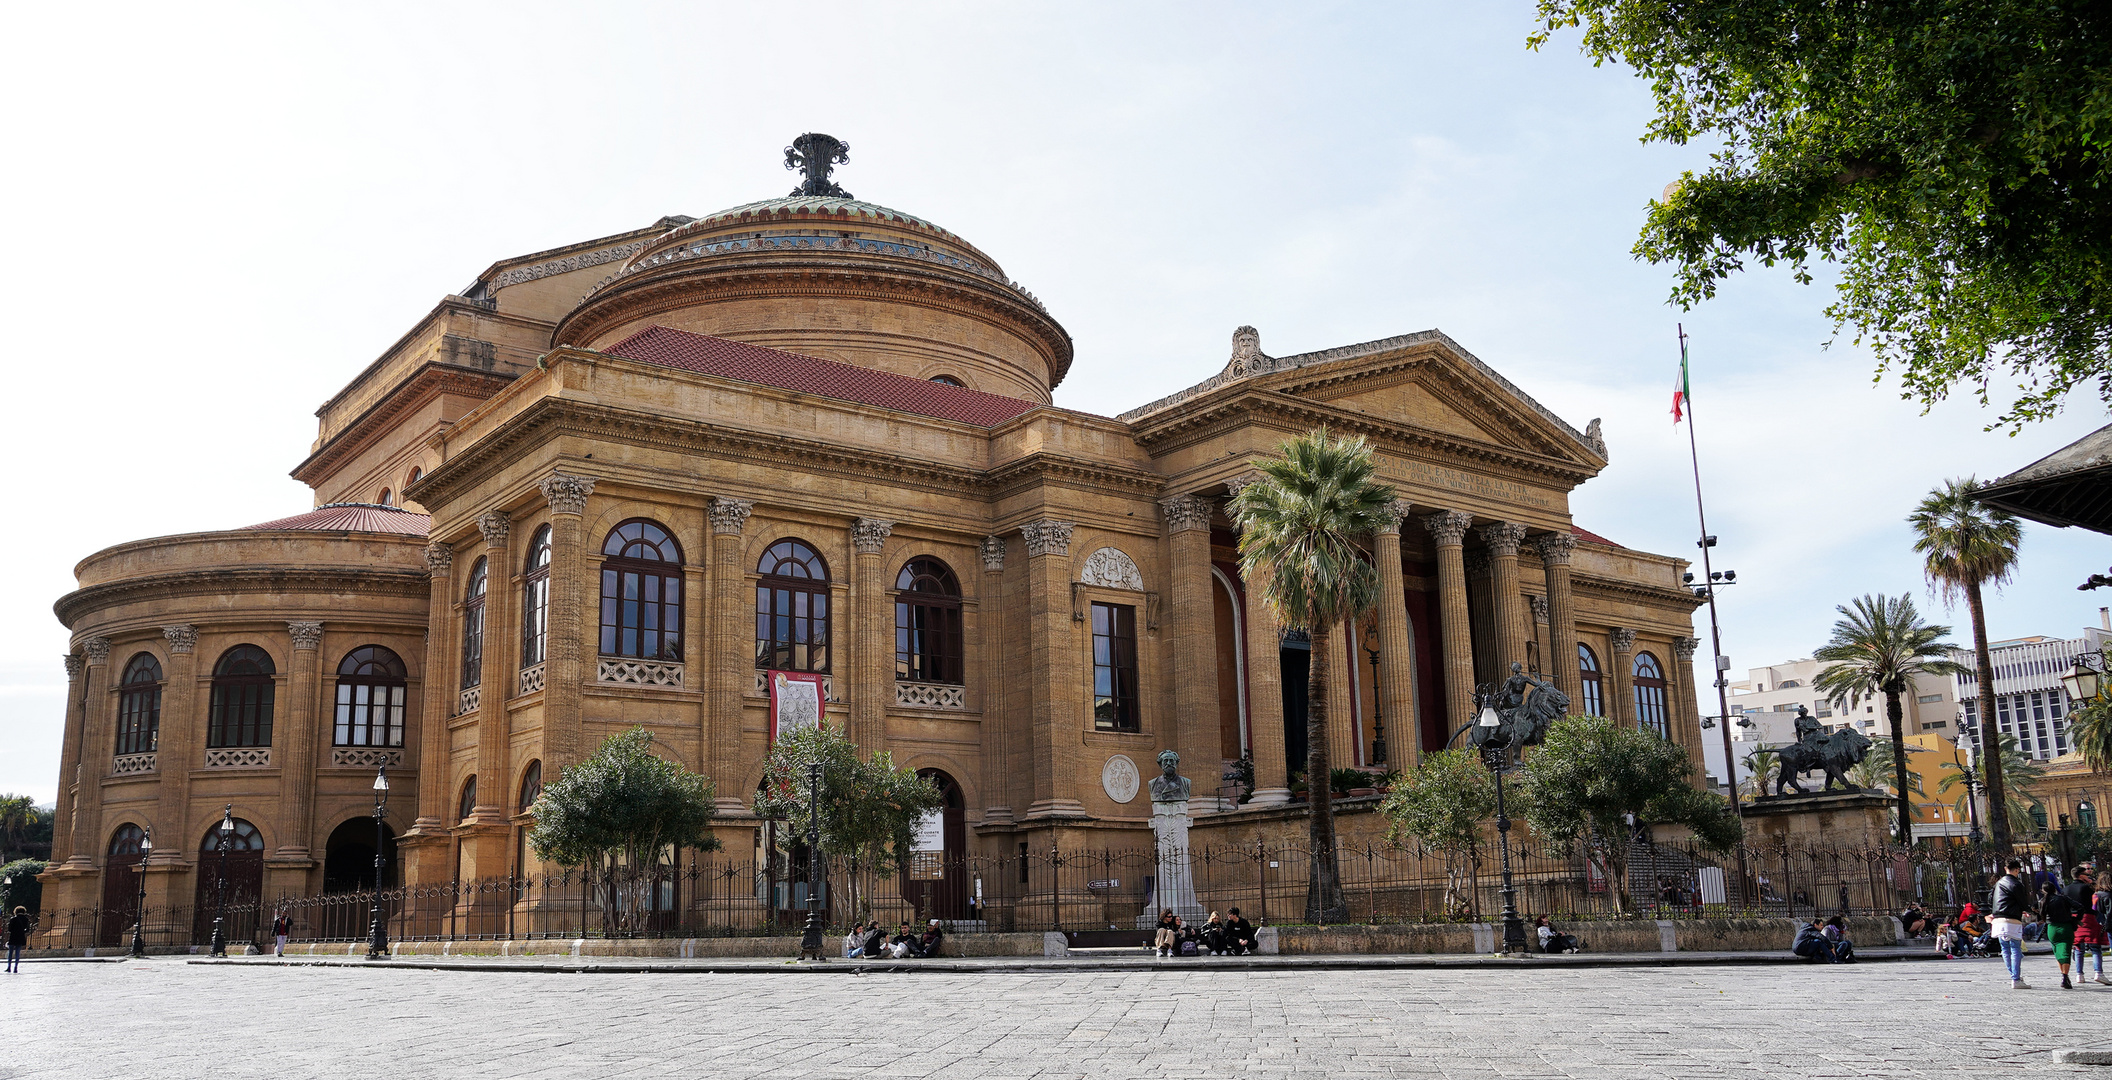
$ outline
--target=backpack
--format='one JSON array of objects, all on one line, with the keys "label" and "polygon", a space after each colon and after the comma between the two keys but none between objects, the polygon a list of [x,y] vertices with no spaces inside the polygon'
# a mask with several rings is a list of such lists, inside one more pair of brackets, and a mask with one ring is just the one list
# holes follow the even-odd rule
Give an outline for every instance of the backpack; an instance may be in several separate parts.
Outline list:
[{"label": "backpack", "polygon": [[1186,957],[1198,956],[1198,946],[1196,941],[1191,939],[1181,941],[1179,947],[1179,955]]}]

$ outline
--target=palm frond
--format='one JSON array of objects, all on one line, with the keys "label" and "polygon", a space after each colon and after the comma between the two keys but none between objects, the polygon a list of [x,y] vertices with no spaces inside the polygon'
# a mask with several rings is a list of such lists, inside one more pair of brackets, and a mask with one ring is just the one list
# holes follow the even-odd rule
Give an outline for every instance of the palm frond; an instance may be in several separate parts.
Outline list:
[{"label": "palm frond", "polygon": [[1361,616],[1377,603],[1378,575],[1359,542],[1387,522],[1396,490],[1377,480],[1372,452],[1363,437],[1335,438],[1322,429],[1283,442],[1276,457],[1256,462],[1262,479],[1243,488],[1230,504],[1230,514],[1239,525],[1242,574],[1250,581],[1262,582],[1261,598],[1284,626],[1308,630]]},{"label": "palm frond", "polygon": [[2022,532],[2016,516],[1977,501],[1977,494],[1984,485],[1970,477],[1949,480],[1926,496],[1906,520],[1918,535],[1913,549],[1924,556],[1924,572],[1932,590],[1940,595],[1948,608],[1970,583],[1978,585],[2005,585],[2014,575]]}]

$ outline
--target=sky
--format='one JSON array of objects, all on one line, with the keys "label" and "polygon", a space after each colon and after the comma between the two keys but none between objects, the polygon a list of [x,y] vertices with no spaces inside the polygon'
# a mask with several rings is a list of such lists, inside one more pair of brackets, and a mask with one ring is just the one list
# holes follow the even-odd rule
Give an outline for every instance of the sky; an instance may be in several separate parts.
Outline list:
[{"label": "sky", "polygon": [[[2091,398],[2017,436],[1983,430],[1995,413],[1959,399],[1923,414],[1820,314],[1832,290],[1756,270],[1688,313],[1666,305],[1671,273],[1628,254],[1648,202],[1708,149],[1641,144],[1651,100],[1631,71],[1589,64],[1571,32],[1530,53],[1530,2],[1474,4],[681,4],[33,5],[13,10],[0,73],[0,132],[14,165],[0,174],[0,309],[11,338],[0,449],[15,465],[14,527],[0,531],[0,554],[15,570],[0,607],[0,789],[54,800],[69,636],[51,612],[81,558],[123,540],[252,524],[306,509],[311,493],[287,476],[315,440],[314,410],[436,304],[497,260],[788,192],[781,149],[801,131],[826,131],[852,144],[836,179],[859,197],[924,217],[968,238],[1042,299],[1075,339],[1076,359],[1056,403],[1110,415],[1195,383],[1223,367],[1235,326],[1253,324],[1273,356],[1440,328],[1576,427],[1602,417],[1613,463],[1572,496],[1575,521],[1632,548],[1691,556],[1697,532],[1687,436],[1667,415],[1681,322],[1693,341],[1696,429],[1718,566],[1739,572],[1721,602],[1723,643],[1734,671],[1807,655],[1826,638],[1837,605],[1865,592],[1912,593],[1952,622],[1925,590],[1903,515],[1944,477],[2009,473],[2107,422]],[[2018,577],[1988,605],[1992,635],[2074,634],[2104,602],[2074,586],[2112,559],[2107,537],[2028,524]]]}]

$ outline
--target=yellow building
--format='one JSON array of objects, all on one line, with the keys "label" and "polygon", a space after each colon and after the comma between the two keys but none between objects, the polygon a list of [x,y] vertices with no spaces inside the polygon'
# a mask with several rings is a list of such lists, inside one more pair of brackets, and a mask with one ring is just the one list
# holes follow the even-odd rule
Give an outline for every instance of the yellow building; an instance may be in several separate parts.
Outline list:
[{"label": "yellow building", "polygon": [[[522,869],[525,810],[540,785],[616,730],[644,725],[663,752],[716,781],[729,846],[755,843],[746,807],[769,741],[771,671],[820,676],[829,720],[947,790],[946,851],[1149,844],[1149,807],[1131,782],[1166,748],[1180,752],[1207,833],[1283,806],[1303,754],[1305,639],[1277,628],[1240,581],[1224,501],[1283,438],[1321,426],[1368,437],[1399,496],[1397,525],[1372,538],[1385,599],[1367,624],[1338,628],[1332,749],[1337,764],[1406,767],[1468,719],[1472,689],[1520,661],[1554,675],[1585,710],[1644,724],[1700,754],[1684,561],[1629,549],[1575,527],[1568,495],[1609,464],[1596,422],[1581,432],[1437,330],[1277,358],[1241,327],[1224,366],[1186,391],[1111,418],[1053,405],[1074,353],[1063,326],[985,252],[935,223],[844,195],[820,167],[798,193],[500,261],[438,305],[321,408],[318,438],[293,473],[315,490],[314,511],[246,529],[137,541],[88,556],[57,612],[73,633],[51,907],[126,909],[131,881],[144,877],[155,905],[189,903],[208,834],[232,803],[247,887],[292,896],[354,883],[373,860],[370,787],[377,764],[389,764],[403,870],[413,882],[504,876]],[[1254,761],[1252,800],[1240,805],[1218,776],[1243,755]],[[155,843],[143,875],[108,873],[136,861],[143,829]]]}]

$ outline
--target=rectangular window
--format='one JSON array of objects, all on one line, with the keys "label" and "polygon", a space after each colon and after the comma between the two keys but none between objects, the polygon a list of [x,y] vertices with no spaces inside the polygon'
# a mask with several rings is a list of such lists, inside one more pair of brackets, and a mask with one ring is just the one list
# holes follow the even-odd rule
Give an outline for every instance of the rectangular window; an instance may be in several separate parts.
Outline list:
[{"label": "rectangular window", "polygon": [[267,747],[271,745],[275,686],[268,677],[239,681],[229,680],[216,682],[211,691],[207,747],[212,748],[236,748]]},{"label": "rectangular window", "polygon": [[1140,730],[1138,711],[1138,683],[1133,606],[1096,603],[1092,604],[1092,639],[1094,674],[1094,724],[1100,730],[1135,732]]},{"label": "rectangular window", "polygon": [[545,661],[547,642],[547,612],[549,592],[549,581],[546,569],[538,571],[525,585],[523,596],[522,646],[521,667],[527,669]]},{"label": "rectangular window", "polygon": [[1921,704],[1927,704],[1939,702],[1945,700],[1945,695],[1941,694],[1935,694],[1931,695],[1922,695],[1917,697],[1917,702]]},{"label": "rectangular window", "polygon": [[961,609],[957,606],[898,601],[895,606],[895,677],[898,681],[960,684],[964,681]]}]

